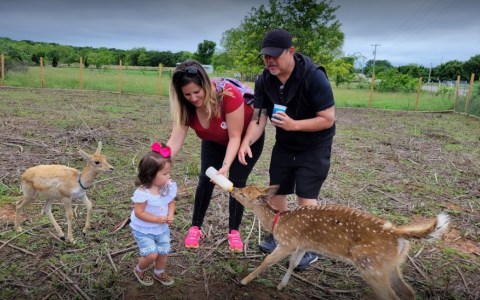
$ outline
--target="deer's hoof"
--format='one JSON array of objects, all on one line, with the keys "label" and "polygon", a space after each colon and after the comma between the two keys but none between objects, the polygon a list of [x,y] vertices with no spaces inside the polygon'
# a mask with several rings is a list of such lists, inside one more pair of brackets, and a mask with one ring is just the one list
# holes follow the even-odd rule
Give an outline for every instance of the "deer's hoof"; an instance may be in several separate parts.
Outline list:
[{"label": "deer's hoof", "polygon": [[241,284],[245,286],[246,285],[247,285],[249,281],[245,280],[247,279],[245,277],[241,282]]}]

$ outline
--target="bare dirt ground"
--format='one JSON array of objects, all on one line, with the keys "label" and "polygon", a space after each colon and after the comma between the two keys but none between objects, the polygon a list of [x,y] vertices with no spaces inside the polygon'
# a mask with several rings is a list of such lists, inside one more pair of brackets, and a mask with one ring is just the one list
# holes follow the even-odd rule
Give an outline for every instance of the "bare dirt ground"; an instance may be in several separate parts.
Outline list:
[{"label": "bare dirt ground", "polygon": [[[137,283],[131,271],[137,260],[136,247],[128,227],[121,225],[132,209],[129,199],[134,188],[135,168],[139,158],[154,140],[167,141],[170,129],[168,102],[155,97],[94,92],[0,88],[0,299],[313,299],[371,299],[372,295],[355,270],[347,264],[323,256],[306,271],[295,274],[284,291],[277,291],[276,287],[285,271],[284,262],[272,267],[247,286],[241,286],[239,281],[265,258],[258,250],[259,230],[250,211],[246,211],[241,231],[247,247],[243,254],[229,254],[226,239],[228,203],[226,194],[216,189],[204,226],[206,237],[197,251],[186,250],[182,244],[189,226],[199,162],[199,141],[191,132],[181,153],[175,160],[175,179],[179,185],[176,219],[172,231],[172,251],[168,263],[168,270],[177,282],[171,287],[160,286],[144,287]],[[445,211],[452,217],[452,227],[442,240],[432,242],[413,241],[409,257],[402,266],[406,281],[412,285],[419,299],[480,299],[480,236],[480,121],[460,115],[452,114],[419,113],[339,108],[337,112],[337,135],[335,139],[330,174],[322,190],[319,203],[343,204],[364,210],[398,224],[420,221]],[[27,208],[22,218],[25,231],[20,234],[13,231],[14,203],[20,196],[19,185],[21,173],[28,167],[39,164],[61,163],[81,169],[84,164],[77,150],[94,151],[98,140],[103,140],[104,152],[115,169],[113,174],[99,176],[88,194],[94,203],[93,230],[84,236],[81,232],[85,218],[85,209],[79,204],[74,225],[75,244],[67,244],[55,237],[53,228],[46,217],[41,215],[42,199],[37,200]],[[263,155],[250,178],[250,183],[265,186],[268,182],[268,163],[275,132],[269,126]],[[61,228],[66,228],[65,214],[59,202],[53,209]],[[293,208],[296,202],[292,198],[289,204]]]}]

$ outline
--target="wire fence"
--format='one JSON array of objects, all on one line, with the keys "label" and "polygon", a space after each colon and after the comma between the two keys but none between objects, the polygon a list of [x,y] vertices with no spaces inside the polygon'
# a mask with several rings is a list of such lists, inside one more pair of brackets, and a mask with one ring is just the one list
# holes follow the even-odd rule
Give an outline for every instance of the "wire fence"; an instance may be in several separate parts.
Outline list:
[{"label": "wire fence", "polygon": [[[13,63],[9,62],[5,63],[2,54],[1,59],[1,77],[0,86],[39,88],[70,89],[91,90],[135,94],[157,95],[161,97],[168,97],[170,82],[174,71],[174,67],[164,67],[160,65],[156,67],[123,66],[120,61],[119,66],[85,67],[80,58],[80,63],[75,65],[61,65],[57,67],[43,66],[43,60],[40,61],[40,66],[29,66],[21,62]],[[407,95],[401,92],[393,93],[393,96],[378,92],[371,87],[369,99],[363,99],[368,91],[369,83],[357,84],[352,88],[353,92],[344,97],[349,100],[344,101],[346,106],[367,107],[372,107],[372,103],[372,99],[384,98],[387,103],[378,104],[373,107],[392,108],[411,110],[450,110],[480,117],[480,83],[473,84],[473,73],[471,82],[457,80],[423,83],[420,77],[416,94]],[[213,77],[237,77],[235,72],[231,71],[209,74]],[[412,99],[403,107],[394,102],[402,101],[402,97]]]}]

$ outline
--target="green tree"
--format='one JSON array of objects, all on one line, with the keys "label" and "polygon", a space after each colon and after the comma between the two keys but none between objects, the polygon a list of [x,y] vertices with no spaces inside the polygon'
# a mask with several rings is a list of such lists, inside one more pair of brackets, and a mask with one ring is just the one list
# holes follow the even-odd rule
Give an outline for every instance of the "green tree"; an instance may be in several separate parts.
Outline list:
[{"label": "green tree", "polygon": [[403,66],[399,66],[397,69],[400,74],[405,74],[415,78],[423,77],[424,79],[428,77],[429,69],[426,68],[422,66],[420,66],[416,64],[410,64]]},{"label": "green tree", "polygon": [[224,32],[222,36],[221,44],[228,56],[234,61],[235,69],[241,73],[242,77],[246,74],[258,73],[263,69],[262,62],[258,55],[264,33],[272,28],[284,28],[292,34],[296,50],[312,58],[315,62],[327,66],[340,52],[344,39],[344,35],[340,30],[340,24],[334,14],[338,7],[330,7],[331,2],[308,0],[270,0],[268,6],[261,5],[257,8],[252,8],[250,13],[244,18],[239,27],[230,29]]},{"label": "green tree", "polygon": [[146,49],[144,48],[133,48],[133,49],[128,51],[126,59],[128,63],[128,65],[135,66],[141,65],[139,63],[139,58],[140,54],[146,52]]},{"label": "green tree", "polygon": [[374,64],[375,64],[375,71],[376,77],[379,73],[387,71],[391,69],[395,69],[391,63],[387,60],[379,60],[373,61],[375,60],[370,60],[366,62],[365,70],[365,74],[370,77],[372,77]]},{"label": "green tree", "polygon": [[198,61],[203,64],[211,64],[213,55],[214,55],[216,46],[216,43],[212,41],[204,40],[203,42],[198,44],[197,50],[194,54],[194,58]]},{"label": "green tree", "polygon": [[475,80],[477,81],[479,80],[480,72],[480,54],[472,57],[467,61],[466,61],[464,65],[464,69],[465,73],[469,76],[468,78],[470,78],[471,75],[470,74],[474,73],[475,75]]},{"label": "green tree", "polygon": [[176,66],[176,63],[181,63],[182,62],[186,60],[191,59],[194,57],[194,54],[188,51],[181,51],[174,54],[174,60],[175,64],[171,65],[174,66]]},{"label": "green tree", "polygon": [[55,49],[51,51],[50,50],[49,57],[51,59],[52,67],[57,67],[60,59],[59,53]]},{"label": "green tree", "polygon": [[380,79],[378,86],[378,90],[382,92],[413,92],[416,90],[418,79],[417,79],[405,74],[400,74],[396,68],[390,68],[386,70],[378,73],[378,79]]},{"label": "green tree", "polygon": [[141,66],[149,66],[150,64],[150,60],[146,51],[142,52],[138,55],[138,65]]},{"label": "green tree", "polygon": [[341,84],[346,83],[350,83],[353,79],[355,75],[355,70],[354,65],[355,57],[344,57],[342,58],[336,59],[329,64],[328,63],[327,71],[329,78],[334,80],[337,87]]},{"label": "green tree", "polygon": [[458,75],[460,75],[462,80],[469,80],[470,76],[465,74],[465,73],[463,69],[463,63],[457,60],[452,60],[438,66],[436,74],[437,74],[440,80],[456,80]]},{"label": "green tree", "polygon": [[228,56],[228,53],[224,52],[215,53],[212,58],[212,64],[215,70],[216,70],[220,72],[220,70],[232,70],[234,67],[232,59]]},{"label": "green tree", "polygon": [[88,55],[90,63],[95,65],[97,69],[100,68],[105,65],[111,65],[116,63],[115,60],[113,53],[106,48],[101,48],[95,51],[91,51]]}]

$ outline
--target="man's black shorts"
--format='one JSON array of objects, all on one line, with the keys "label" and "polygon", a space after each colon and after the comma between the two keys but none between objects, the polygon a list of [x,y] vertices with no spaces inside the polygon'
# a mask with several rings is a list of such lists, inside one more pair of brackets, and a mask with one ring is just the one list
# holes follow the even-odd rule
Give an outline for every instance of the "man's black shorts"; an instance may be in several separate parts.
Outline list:
[{"label": "man's black shorts", "polygon": [[272,150],[272,154],[269,173],[270,175],[270,185],[280,184],[280,187],[277,193],[279,195],[284,195],[296,193],[297,196],[309,199],[317,199],[323,183],[327,177],[330,167],[331,149],[331,145],[313,146],[311,149],[299,151],[292,151],[276,143]]}]

